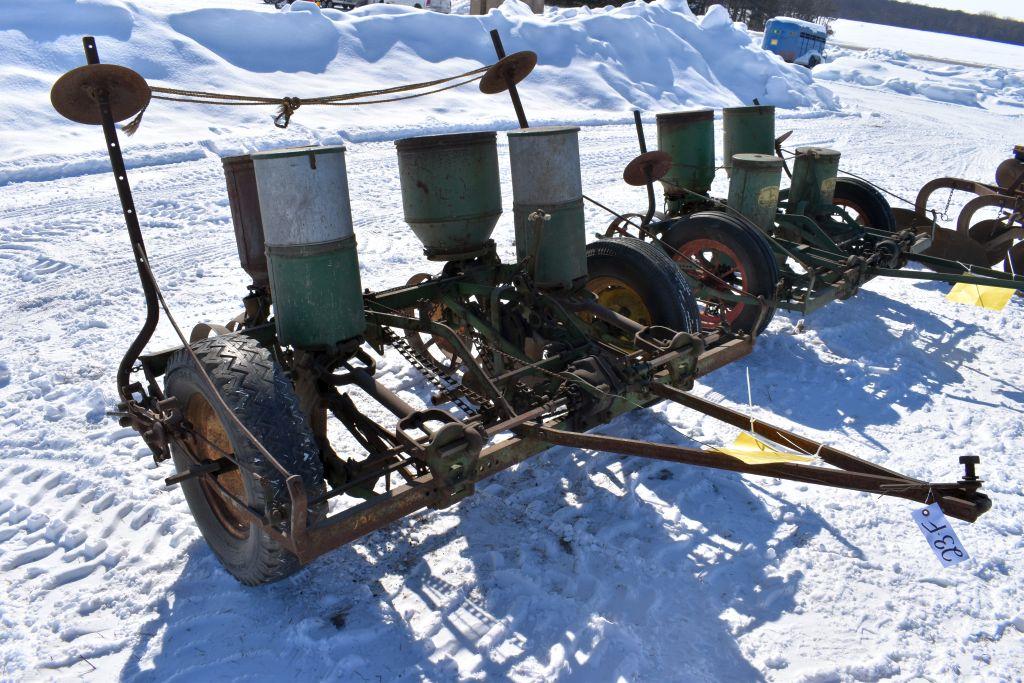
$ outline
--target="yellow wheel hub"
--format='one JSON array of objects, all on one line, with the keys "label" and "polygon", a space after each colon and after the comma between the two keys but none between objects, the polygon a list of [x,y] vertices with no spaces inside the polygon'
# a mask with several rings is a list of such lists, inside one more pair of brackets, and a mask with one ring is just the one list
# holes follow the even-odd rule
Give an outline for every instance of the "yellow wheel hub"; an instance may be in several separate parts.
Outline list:
[{"label": "yellow wheel hub", "polygon": [[621,280],[611,277],[598,277],[589,281],[586,286],[587,290],[596,295],[599,304],[626,317],[642,325],[651,325],[651,315],[641,296],[633,289]]}]

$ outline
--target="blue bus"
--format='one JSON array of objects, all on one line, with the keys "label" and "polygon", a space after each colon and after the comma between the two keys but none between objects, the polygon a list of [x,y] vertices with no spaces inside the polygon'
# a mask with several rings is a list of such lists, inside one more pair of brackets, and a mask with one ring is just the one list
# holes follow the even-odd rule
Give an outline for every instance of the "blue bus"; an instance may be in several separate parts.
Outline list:
[{"label": "blue bus", "polygon": [[821,63],[827,37],[827,30],[823,26],[802,20],[784,17],[776,17],[766,22],[762,47],[781,56],[785,61],[812,68]]}]

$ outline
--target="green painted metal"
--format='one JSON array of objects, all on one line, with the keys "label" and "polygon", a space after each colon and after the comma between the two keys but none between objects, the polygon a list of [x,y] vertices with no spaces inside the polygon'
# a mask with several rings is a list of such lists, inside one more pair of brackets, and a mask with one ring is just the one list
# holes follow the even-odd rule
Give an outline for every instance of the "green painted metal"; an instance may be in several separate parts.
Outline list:
[{"label": "green painted metal", "polygon": [[[582,197],[578,135],[577,127],[541,127],[511,131],[508,135],[513,194],[517,257],[520,262],[529,258],[535,284],[543,289],[570,289],[584,285],[587,275],[586,252],[586,237]],[[530,219],[537,211],[550,215],[550,220],[542,221]]]},{"label": "green painted metal", "polygon": [[743,106],[723,109],[724,162],[727,173],[731,173],[731,163],[734,155],[751,153],[762,154],[774,154],[775,128],[775,108],[771,106]]},{"label": "green painted metal", "polygon": [[782,159],[774,155],[758,154],[736,154],[732,160],[732,172],[728,197],[728,205],[742,214],[763,230],[769,232],[773,229],[779,198],[779,188],[783,163]]},{"label": "green painted metal", "polygon": [[709,109],[701,110],[660,114],[656,116],[657,127],[658,149],[670,155],[673,162],[668,174],[660,180],[669,199],[685,196],[685,190],[702,194],[709,193],[715,174],[714,111]]},{"label": "green painted metal", "polygon": [[[583,226],[585,221],[582,200],[558,207],[546,207],[545,212],[550,215],[550,221],[529,221],[530,209],[516,207],[514,214],[516,253],[519,262],[531,258],[533,280],[539,286],[545,288],[570,288],[582,277],[586,277],[586,238]],[[583,264],[581,269],[578,264],[581,259]]]},{"label": "green painted metal", "polygon": [[355,237],[350,236],[333,242],[318,245],[284,246],[268,245],[267,252],[278,337],[281,344],[307,349],[330,348],[337,343],[360,336],[366,327],[361,297],[335,295],[342,292],[361,291],[359,267]]},{"label": "green painted metal", "polygon": [[840,152],[826,148],[812,147],[797,148],[793,166],[793,174],[788,199],[787,213],[813,216],[830,214],[833,209],[833,201],[840,156]]},{"label": "green painted metal", "polygon": [[408,138],[397,141],[399,173],[405,219],[423,245],[428,258],[434,260],[452,260],[474,256],[488,247],[490,237],[502,211],[496,141],[496,134],[492,132],[476,132],[462,134]]},{"label": "green painted metal", "polygon": [[365,326],[362,293],[348,191],[344,147],[309,147],[254,154],[253,159],[266,247],[274,314],[280,344],[305,349],[329,348],[362,335]]}]

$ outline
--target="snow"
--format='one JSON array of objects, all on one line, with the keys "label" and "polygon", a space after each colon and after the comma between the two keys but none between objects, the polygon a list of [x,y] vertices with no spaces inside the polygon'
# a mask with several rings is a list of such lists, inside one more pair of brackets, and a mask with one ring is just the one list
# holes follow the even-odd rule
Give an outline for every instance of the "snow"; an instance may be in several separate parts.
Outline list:
[{"label": "snow", "polygon": [[[0,164],[0,183],[54,178],[101,170],[106,162],[93,143],[93,132],[62,119],[49,105],[48,89],[61,73],[83,63],[80,35],[95,34],[102,60],[132,67],[155,85],[264,96],[317,96],[367,90],[462,73],[495,61],[488,30],[498,28],[509,53],[526,48],[538,52],[539,64],[522,94],[536,124],[564,122],[584,123],[628,122],[633,107],[649,111],[705,106],[718,107],[760,102],[786,108],[833,110],[838,106],[826,88],[816,85],[805,69],[782,63],[761,49],[740,26],[734,26],[720,8],[698,20],[682,0],[630,3],[618,8],[574,8],[534,16],[522,2],[509,2],[486,16],[446,15],[395,5],[372,4],[349,12],[321,10],[309,2],[297,2],[281,11],[259,3],[126,3],[121,0],[57,0],[58,22],[21,4],[14,13],[0,13],[0,32],[4,50],[0,86],[9,99],[0,116],[0,141],[6,153]],[[389,107],[305,107],[286,132],[266,131],[273,107],[215,108],[153,102],[135,139],[136,157],[167,163],[250,149],[256,146],[381,139],[383,130],[425,134],[486,127],[509,127],[515,119],[506,97],[486,97],[471,85]]]},{"label": "snow", "polygon": [[[115,365],[142,322],[142,301],[98,130],[62,124],[47,107],[48,85],[61,71],[81,63],[77,32],[97,33],[103,59],[128,64],[156,82],[259,92],[326,92],[366,87],[391,70],[410,80],[472,68],[489,59],[486,26],[500,26],[511,48],[541,50],[542,67],[522,88],[530,120],[587,122],[580,134],[585,192],[623,211],[640,209],[646,194],[621,182],[622,167],[637,151],[632,125],[622,125],[632,97],[652,113],[690,103],[714,106],[743,100],[744,87],[794,89],[809,105],[783,114],[778,130],[795,130],[789,145],[826,145],[843,151],[842,166],[911,198],[926,179],[944,174],[987,180],[1021,132],[1021,110],[990,105],[984,92],[965,106],[873,84],[822,80],[832,93],[811,87],[804,70],[756,55],[735,28],[667,3],[527,16],[512,7],[484,18],[416,14],[397,8],[344,15],[299,8],[290,12],[224,0],[168,0],[155,6],[97,0],[62,4],[46,24],[13,3],[0,14],[0,85],[19,94],[3,122],[6,176],[0,194],[0,680],[177,680],[784,680],[788,681],[1021,679],[1024,656],[1024,498],[1021,493],[1024,301],[1016,296],[1001,313],[946,302],[947,285],[876,279],[852,300],[832,304],[804,321],[779,313],[751,356],[708,376],[694,392],[745,411],[749,368],[756,415],[922,479],[949,480],[959,476],[958,454],[978,454],[993,509],[974,525],[953,522],[972,560],[943,571],[911,521],[909,503],[830,489],[556,448],[485,482],[475,496],[448,510],[420,513],[321,558],[282,584],[245,589],[223,572],[199,535],[179,490],[162,486],[170,468],[155,465],[139,437],[102,414],[113,407]],[[267,114],[154,105],[137,137],[123,140],[137,205],[157,277],[182,325],[235,316],[247,281],[238,264],[218,152],[315,140],[345,142],[364,285],[384,289],[429,269],[401,215],[393,140],[411,132],[512,127],[507,101],[463,93],[344,114],[300,110],[293,129],[272,130]],[[320,72],[250,72],[232,62],[261,59],[208,27],[233,14],[255,44],[256,16],[281,21],[261,41],[297,27],[333,26],[339,52]],[[625,414],[602,432],[675,443],[732,441],[735,432],[676,406]],[[411,402],[425,399],[429,388],[390,353],[380,363],[381,380]],[[417,16],[476,26],[469,42],[413,33]],[[511,210],[494,232],[504,258],[514,254]],[[644,64],[678,67],[673,83],[654,83]],[[510,207],[507,150],[499,133],[505,207]],[[588,205],[588,232],[601,231],[608,217]],[[311,38],[295,49],[323,57],[324,44]],[[163,324],[152,347],[172,346],[174,334]],[[884,62],[908,69],[933,67],[911,58]],[[747,75],[729,64],[763,70]]]},{"label": "snow", "polygon": [[802,20],[796,18],[783,16],[777,16],[768,21],[783,21],[789,24],[798,26],[815,33],[823,33],[826,29],[821,25],[813,22]]},{"label": "snow", "polygon": [[861,52],[829,50],[827,63],[814,70],[816,80],[843,82],[856,85],[876,87],[896,93],[923,97],[939,102],[991,108],[1003,108],[1020,112],[1024,107],[1024,69],[976,67],[914,59],[902,51],[874,48]]},{"label": "snow", "polygon": [[835,35],[829,37],[829,44],[844,47],[877,48],[888,50],[901,50],[916,56],[996,67],[1019,71],[1024,69],[1024,46],[989,41],[967,37],[934,33],[848,20],[838,19],[829,24]]}]

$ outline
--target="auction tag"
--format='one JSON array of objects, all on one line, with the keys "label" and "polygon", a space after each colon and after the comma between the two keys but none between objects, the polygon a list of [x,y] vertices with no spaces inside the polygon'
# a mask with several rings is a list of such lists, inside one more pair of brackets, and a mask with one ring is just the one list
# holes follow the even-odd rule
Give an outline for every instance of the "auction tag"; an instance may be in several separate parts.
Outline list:
[{"label": "auction tag", "polygon": [[963,547],[938,504],[934,503],[924,508],[913,512],[912,516],[943,566],[948,567],[956,565],[968,559],[969,555]]}]

